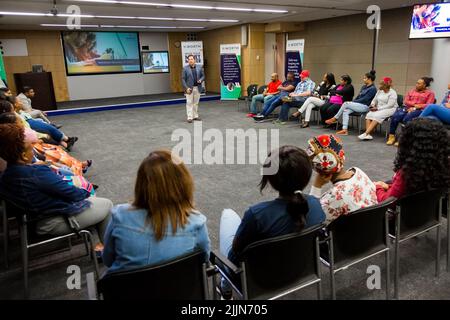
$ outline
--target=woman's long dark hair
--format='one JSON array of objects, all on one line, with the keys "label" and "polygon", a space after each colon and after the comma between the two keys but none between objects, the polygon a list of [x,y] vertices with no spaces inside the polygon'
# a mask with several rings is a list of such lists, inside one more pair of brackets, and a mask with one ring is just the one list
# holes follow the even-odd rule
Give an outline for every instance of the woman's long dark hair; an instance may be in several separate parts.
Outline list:
[{"label": "woman's long dark hair", "polygon": [[310,160],[305,151],[295,146],[283,146],[276,150],[272,151],[269,155],[264,166],[266,168],[278,165],[278,169],[277,173],[272,175],[264,174],[260,183],[260,191],[262,192],[266,187],[269,182],[273,189],[277,190],[282,198],[288,201],[287,207],[287,211],[294,221],[297,227],[297,231],[302,230],[305,225],[306,218],[309,208],[307,201],[301,191],[307,186],[312,174],[312,165]]},{"label": "woman's long dark hair", "polygon": [[341,79],[345,81],[347,85],[348,85],[352,84],[352,80],[350,76],[347,74],[345,74],[341,76]]},{"label": "woman's long dark hair", "polygon": [[399,142],[399,149],[394,163],[396,172],[401,170],[405,184],[407,193],[409,194],[434,188],[450,187],[450,175],[449,158],[450,152],[449,136],[447,131],[440,121],[424,118],[417,118],[407,124],[402,133]]},{"label": "woman's long dark hair", "polygon": [[325,77],[327,81],[329,87],[330,86],[336,85],[335,77],[333,73],[327,73]]}]

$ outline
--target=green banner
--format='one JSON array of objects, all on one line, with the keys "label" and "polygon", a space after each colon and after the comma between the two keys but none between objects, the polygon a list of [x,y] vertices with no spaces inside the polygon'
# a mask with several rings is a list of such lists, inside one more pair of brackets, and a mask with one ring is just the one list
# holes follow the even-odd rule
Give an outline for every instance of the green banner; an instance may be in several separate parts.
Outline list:
[{"label": "green banner", "polygon": [[220,45],[221,65],[221,100],[237,100],[241,95],[241,48],[240,44],[228,44]]},{"label": "green banner", "polygon": [[7,82],[6,73],[3,60],[3,54],[1,50],[0,51],[0,77],[5,84],[6,86]]}]

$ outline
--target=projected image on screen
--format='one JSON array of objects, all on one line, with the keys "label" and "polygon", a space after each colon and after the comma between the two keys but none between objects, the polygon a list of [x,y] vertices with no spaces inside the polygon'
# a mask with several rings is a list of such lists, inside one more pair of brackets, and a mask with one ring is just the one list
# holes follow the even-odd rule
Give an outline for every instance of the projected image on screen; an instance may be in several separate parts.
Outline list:
[{"label": "projected image on screen", "polygon": [[167,51],[157,51],[153,52],[142,52],[142,60],[144,73],[169,73],[169,59]]},{"label": "projected image on screen", "polygon": [[138,33],[112,32],[80,32],[63,32],[62,35],[66,66],[67,74],[74,75],[137,72],[141,72],[141,68],[138,37]]},{"label": "projected image on screen", "polygon": [[412,19],[410,31],[410,39],[439,38],[450,37],[450,3],[436,3],[432,4],[425,4],[415,5],[413,9]]}]

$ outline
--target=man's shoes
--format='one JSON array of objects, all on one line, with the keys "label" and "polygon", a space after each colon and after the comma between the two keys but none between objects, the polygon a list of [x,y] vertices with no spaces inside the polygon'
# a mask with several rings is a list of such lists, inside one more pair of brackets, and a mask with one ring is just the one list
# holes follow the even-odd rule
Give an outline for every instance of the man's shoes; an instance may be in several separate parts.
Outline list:
[{"label": "man's shoes", "polygon": [[265,119],[265,116],[261,114],[259,114],[257,115],[252,118],[256,121],[261,121]]},{"label": "man's shoes", "polygon": [[67,146],[66,150],[70,152],[72,148],[76,141],[78,141],[78,137],[69,137],[67,142]]},{"label": "man's shoes", "polygon": [[194,121],[192,119],[188,119],[187,121],[188,123],[192,123]]},{"label": "man's shoes", "polygon": [[100,187],[98,185],[94,184],[92,185],[94,190],[96,190]]},{"label": "man's shoes", "polygon": [[198,117],[196,118],[192,119],[195,121],[202,121],[200,117]]},{"label": "man's shoes", "polygon": [[309,126],[309,122],[303,122],[301,126],[301,128],[308,128]]},{"label": "man's shoes", "polygon": [[57,125],[53,123],[50,123],[50,125],[51,125],[57,129],[63,128],[62,127],[62,125]]},{"label": "man's shoes", "polygon": [[273,124],[284,125],[286,124],[286,121],[283,121],[279,119],[276,120],[275,121],[274,119]]},{"label": "man's shoes", "polygon": [[257,115],[253,113],[249,113],[245,116],[249,118],[253,118]]}]

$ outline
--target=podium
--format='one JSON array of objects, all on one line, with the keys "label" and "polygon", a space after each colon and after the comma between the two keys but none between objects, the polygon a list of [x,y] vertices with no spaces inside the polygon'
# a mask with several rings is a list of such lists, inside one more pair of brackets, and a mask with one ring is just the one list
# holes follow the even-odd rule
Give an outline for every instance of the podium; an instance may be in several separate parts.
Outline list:
[{"label": "podium", "polygon": [[30,72],[26,73],[15,73],[14,77],[17,93],[22,93],[23,87],[27,86],[33,88],[35,92],[35,96],[32,100],[32,107],[43,111],[56,110],[57,108],[52,76],[51,72]]}]

